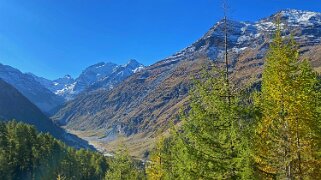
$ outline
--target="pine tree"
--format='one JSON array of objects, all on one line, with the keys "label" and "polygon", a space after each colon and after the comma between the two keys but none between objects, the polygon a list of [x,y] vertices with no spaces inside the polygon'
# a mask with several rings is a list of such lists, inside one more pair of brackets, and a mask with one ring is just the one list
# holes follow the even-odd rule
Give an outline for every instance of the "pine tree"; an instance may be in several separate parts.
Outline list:
[{"label": "pine tree", "polygon": [[172,130],[170,138],[162,139],[157,146],[151,156],[152,166],[148,168],[148,177],[152,179],[249,179],[253,176],[252,169],[252,163],[250,155],[249,140],[245,138],[249,137],[247,122],[243,120],[241,115],[245,109],[239,109],[241,101],[237,98],[230,95],[232,89],[226,79],[225,72],[214,70],[211,72],[204,72],[200,81],[195,82],[195,87],[191,93],[190,107],[186,113],[182,112],[180,116],[183,124],[182,128],[176,130]]},{"label": "pine tree", "polygon": [[8,173],[10,169],[8,158],[8,141],[7,137],[8,137],[6,126],[4,123],[0,122],[0,179],[9,179],[9,173]]},{"label": "pine tree", "polygon": [[226,80],[224,72],[220,72],[213,75],[207,74],[203,77],[204,81],[200,81],[196,84],[196,88],[192,91],[191,98],[190,111],[183,119],[183,132],[186,136],[186,144],[188,147],[188,152],[191,158],[191,167],[190,175],[196,178],[205,178],[229,179],[246,178],[245,174],[251,174],[248,168],[239,162],[243,162],[246,158],[250,158],[246,154],[242,154],[248,147],[246,141],[243,141],[242,136],[241,126],[243,123],[238,113],[239,99],[235,96],[230,98],[230,92],[234,92]]}]

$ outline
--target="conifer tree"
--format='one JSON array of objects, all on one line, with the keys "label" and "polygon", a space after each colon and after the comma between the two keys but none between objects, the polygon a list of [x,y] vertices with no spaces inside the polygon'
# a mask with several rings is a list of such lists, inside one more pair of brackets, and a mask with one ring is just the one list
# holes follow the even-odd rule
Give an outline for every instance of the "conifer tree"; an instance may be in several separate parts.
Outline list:
[{"label": "conifer tree", "polygon": [[164,159],[163,148],[165,147],[164,144],[164,137],[161,137],[156,143],[156,147],[154,148],[152,153],[150,157],[150,161],[146,168],[146,171],[148,179],[153,180],[159,180],[164,179],[165,174]]},{"label": "conifer tree", "polygon": [[249,154],[249,141],[245,138],[249,137],[246,130],[245,122],[240,114],[243,111],[239,109],[240,101],[236,97],[227,97],[233,91],[227,84],[225,73],[213,69],[213,72],[204,72],[201,80],[196,82],[191,94],[190,108],[188,112],[180,116],[183,124],[182,128],[172,132],[170,137],[160,143],[162,146],[157,146],[155,154],[157,156],[152,156],[155,162],[154,170],[161,170],[160,176],[164,179],[251,179],[253,175],[252,172],[252,163]]},{"label": "conifer tree", "polygon": [[316,88],[317,81],[316,76],[307,62],[299,60],[299,53],[296,45],[293,39],[283,39],[281,33],[281,29],[279,25],[272,44],[266,59],[263,75],[262,90],[260,94],[257,106],[261,109],[262,117],[259,121],[256,130],[255,151],[255,159],[261,178],[296,179],[306,179],[314,177],[320,166],[320,158],[316,153],[320,147],[320,136],[318,128],[320,128],[319,122],[320,116],[317,110],[317,106],[315,99],[318,95]]},{"label": "conifer tree", "polygon": [[81,150],[76,150],[70,147],[69,147],[55,139],[50,134],[37,133],[34,127],[22,123],[18,123],[14,121],[11,121],[6,123],[0,122],[0,179],[52,179],[63,178],[73,180],[89,179],[92,180],[105,178],[104,177],[107,170],[107,163],[105,158],[101,154],[89,151]]},{"label": "conifer tree", "polygon": [[226,78],[224,78],[224,72],[219,72],[211,75],[207,73],[202,79],[205,81],[196,82],[196,88],[192,91],[191,98],[190,111],[183,119],[183,132],[186,137],[186,142],[185,143],[188,147],[188,151],[191,162],[189,163],[191,166],[190,176],[196,178],[215,179],[236,179],[243,178],[247,179],[251,174],[250,169],[242,163],[239,163],[250,157],[244,153],[248,148],[246,141],[243,141],[242,136],[241,125],[243,122],[238,113],[238,97],[229,97],[232,89],[226,82]]},{"label": "conifer tree", "polygon": [[156,146],[152,151],[151,155],[150,160],[146,168],[147,176],[148,179],[160,180],[183,179],[188,179],[189,176],[186,175],[186,170],[189,169],[188,160],[186,151],[186,147],[181,138],[177,132],[173,124],[171,124],[170,136],[166,138],[162,137],[157,141]]},{"label": "conifer tree", "polygon": [[[225,49],[225,71],[214,70],[213,72],[203,72],[203,76],[195,84],[195,86],[190,95],[190,103],[188,113],[180,115],[183,123],[183,128],[174,134],[176,144],[170,146],[171,158],[175,159],[171,167],[178,173],[175,178],[182,179],[249,179],[253,176],[251,156],[249,156],[250,150],[250,143],[248,139],[248,132],[246,128],[244,120],[239,107],[241,102],[236,91],[234,97],[231,93],[234,91],[229,78],[229,65],[227,55],[228,51],[227,47],[227,20],[225,16],[225,41],[224,45]],[[171,171],[165,170],[165,176]],[[163,157],[162,162],[169,160]],[[164,167],[164,162],[161,166]]]}]

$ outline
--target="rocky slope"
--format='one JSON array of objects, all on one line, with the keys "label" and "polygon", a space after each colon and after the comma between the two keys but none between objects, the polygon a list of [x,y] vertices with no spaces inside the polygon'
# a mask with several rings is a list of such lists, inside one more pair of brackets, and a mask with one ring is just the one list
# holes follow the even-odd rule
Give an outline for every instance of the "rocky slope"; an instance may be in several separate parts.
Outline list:
[{"label": "rocky slope", "polygon": [[[69,129],[85,131],[98,131],[104,134],[104,138],[109,141],[117,137],[117,134],[122,134],[127,136],[141,134],[154,134],[167,128],[168,121],[174,118],[181,106],[187,103],[188,96],[188,92],[191,86],[191,79],[196,76],[204,66],[208,66],[209,59],[215,62],[219,65],[223,60],[224,40],[224,26],[223,21],[219,21],[200,39],[195,43],[172,56],[158,62],[131,76],[110,91],[99,90],[88,94],[81,95],[61,108],[52,118]],[[228,20],[228,44],[229,58],[231,66],[231,79],[240,85],[257,80],[261,77],[262,67],[264,63],[264,57],[271,41],[275,27],[275,23],[276,17],[280,17],[282,27],[286,27],[283,34],[288,36],[291,32],[299,44],[301,54],[310,58],[313,66],[318,70],[321,70],[320,48],[321,30],[321,14],[313,12],[296,10],[286,10],[277,13],[267,18],[254,22],[240,22]]]},{"label": "rocky slope", "polygon": [[5,81],[13,86],[39,108],[43,111],[43,112],[48,113],[53,109],[60,105],[64,102],[63,98],[60,97],[56,95],[42,85],[37,81],[36,81],[32,75],[23,73],[16,69],[10,66],[4,65],[0,63],[0,78],[1,78]]},{"label": "rocky slope", "polygon": [[86,142],[80,139],[73,135],[67,133],[61,128],[54,124],[47,116],[42,113],[40,109],[33,104],[17,90],[12,86],[1,79],[0,80],[0,121],[13,120],[21,121],[28,124],[34,125],[37,129],[39,131],[43,132],[47,132],[70,145],[77,147],[82,147],[87,148],[90,146]]}]

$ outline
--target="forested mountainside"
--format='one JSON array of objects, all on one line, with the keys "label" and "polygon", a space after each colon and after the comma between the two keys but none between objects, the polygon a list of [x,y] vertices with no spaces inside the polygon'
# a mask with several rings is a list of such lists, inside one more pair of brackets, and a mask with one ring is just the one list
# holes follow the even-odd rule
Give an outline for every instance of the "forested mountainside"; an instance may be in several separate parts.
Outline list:
[{"label": "forested mountainside", "polygon": [[120,151],[123,154],[118,154],[112,158],[111,157],[107,158],[101,154],[93,151],[81,149],[80,151],[67,146],[65,144],[48,134],[38,133],[34,127],[20,122],[20,123],[11,121],[6,123],[0,122],[0,179],[6,180],[10,179],[14,180],[19,179],[27,180],[38,179],[51,179],[86,180],[100,180],[104,179],[108,180],[115,179],[144,179],[144,174],[143,167],[140,162],[135,161],[128,156],[124,150]]},{"label": "forested mountainside", "polygon": [[[153,133],[167,129],[169,120],[174,119],[179,110],[186,102],[192,79],[196,77],[200,70],[209,63],[208,59],[218,64],[223,61],[224,43],[224,25],[223,21],[219,21],[200,39],[195,43],[172,56],[158,62],[131,76],[123,82],[110,91],[97,91],[92,93],[81,95],[64,105],[53,117],[54,121],[62,125],[66,125],[67,129],[80,130],[100,130],[108,136],[113,136],[118,133],[127,135],[131,135],[139,133]],[[232,72],[230,76],[233,81],[240,85],[259,80],[261,77],[264,58],[276,28],[275,23],[277,17],[280,17],[281,25],[284,30],[283,34],[287,36],[291,34],[298,43],[302,57],[308,57],[314,68],[319,71],[321,63],[320,55],[321,21],[321,13],[297,10],[284,10],[256,22],[240,22],[229,20],[227,21],[228,33],[228,57],[231,62],[230,68]]]},{"label": "forested mountainside", "polygon": [[0,121],[6,121],[15,119],[15,120],[19,121],[35,126],[37,130],[43,132],[47,132],[70,145],[77,147],[88,148],[90,147],[87,142],[73,135],[66,133],[64,129],[61,128],[52,122],[47,116],[43,114],[41,110],[25,97],[17,90],[12,86],[1,79],[0,80]]}]

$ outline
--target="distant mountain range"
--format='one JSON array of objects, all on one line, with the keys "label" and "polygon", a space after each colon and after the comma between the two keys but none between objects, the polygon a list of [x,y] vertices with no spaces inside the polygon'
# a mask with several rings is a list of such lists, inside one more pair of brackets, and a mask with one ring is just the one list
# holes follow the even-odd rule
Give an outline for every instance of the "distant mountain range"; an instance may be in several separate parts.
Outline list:
[{"label": "distant mountain range", "polygon": [[0,64],[0,120],[10,120],[15,119],[35,126],[39,131],[48,132],[57,138],[62,140],[68,144],[73,146],[86,148],[90,147],[86,142],[73,135],[67,133],[61,128],[54,123],[47,116],[62,105],[69,100],[74,98],[77,94],[84,93],[88,93],[92,91],[101,90],[107,91],[112,89],[119,83],[131,75],[140,71],[145,67],[135,60],[130,60],[126,65],[119,65],[112,63],[99,63],[86,68],[77,79],[73,79],[69,74],[63,77],[53,81],[37,76],[31,73],[23,73],[17,69],[7,65]]},{"label": "distant mountain range", "polygon": [[87,92],[100,89],[105,89],[109,90],[126,78],[133,74],[133,73],[138,72],[144,68],[144,66],[136,61],[132,59],[127,64],[123,65],[118,65],[114,63],[109,63],[111,62],[106,63],[102,62],[88,67],[80,74],[78,78],[74,79],[69,75],[63,77],[56,80],[51,81],[44,78],[33,75],[36,81],[37,81],[52,92],[57,95],[65,98],[66,101],[73,99],[77,95],[83,92]]},{"label": "distant mountain range", "polygon": [[31,73],[23,73],[17,69],[7,65],[0,64],[0,78],[13,86],[44,112],[49,114],[67,101],[72,99],[80,93],[102,89],[109,90],[134,73],[141,71],[145,67],[135,60],[130,60],[126,65],[119,65],[112,63],[98,63],[87,68],[82,72],[78,78],[74,79],[69,75],[63,77],[52,81],[35,75]]},{"label": "distant mountain range", "polygon": [[[70,129],[86,131],[98,131],[104,133],[106,137],[115,137],[115,134],[123,134],[128,136],[139,134],[153,134],[167,129],[168,121],[175,118],[180,108],[188,103],[188,92],[191,86],[191,79],[196,76],[204,67],[208,66],[209,60],[216,62],[219,66],[223,61],[224,49],[224,25],[223,20],[218,22],[201,38],[193,44],[169,57],[143,69],[139,72],[134,74],[122,82],[116,87],[109,91],[96,91],[89,94],[81,94],[64,105],[53,117],[54,120]],[[241,22],[230,20],[227,21],[228,33],[228,57],[230,61],[231,79],[240,86],[246,84],[250,81],[258,81],[261,77],[262,69],[265,55],[273,38],[273,34],[276,28],[275,24],[277,17],[280,17],[282,27],[286,27],[283,33],[286,36],[291,33],[299,45],[302,57],[309,57],[313,66],[317,71],[321,72],[321,13],[297,10],[284,10],[273,15],[255,22]]]}]

